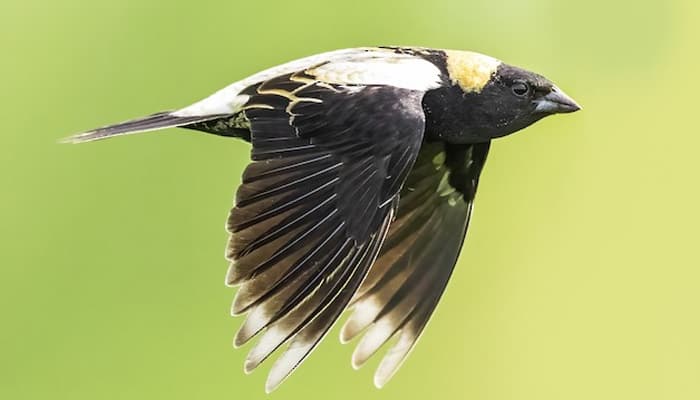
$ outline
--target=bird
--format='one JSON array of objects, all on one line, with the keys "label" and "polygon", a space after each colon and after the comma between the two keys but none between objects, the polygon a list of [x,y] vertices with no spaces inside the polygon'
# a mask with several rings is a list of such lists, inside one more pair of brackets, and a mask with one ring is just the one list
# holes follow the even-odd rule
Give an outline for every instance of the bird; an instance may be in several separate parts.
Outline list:
[{"label": "bird", "polygon": [[350,362],[358,369],[386,343],[395,339],[375,370],[374,385],[384,387],[415,346],[444,291],[464,243],[481,172],[493,140],[519,131],[547,116],[578,111],[581,107],[546,77],[480,53],[419,47],[384,46],[342,49],[318,54],[266,69],[238,81],[189,106],[95,129],[67,138],[65,142],[82,143],[122,135],[176,127],[243,140],[251,144],[250,162],[244,170],[226,225],[229,236],[226,252],[229,265],[224,284],[238,288],[231,308],[232,315],[246,315],[233,341],[236,348],[257,337],[244,363],[245,374],[251,372],[274,353],[280,354],[270,369],[265,386],[267,393],[277,388],[317,346],[345,310],[349,315],[339,333],[343,343],[359,338]]}]

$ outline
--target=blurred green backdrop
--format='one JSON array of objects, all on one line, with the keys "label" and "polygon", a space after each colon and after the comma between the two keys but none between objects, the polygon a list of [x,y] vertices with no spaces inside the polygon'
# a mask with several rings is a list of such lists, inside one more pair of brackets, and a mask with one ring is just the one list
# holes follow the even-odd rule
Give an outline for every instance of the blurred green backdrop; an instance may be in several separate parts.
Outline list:
[{"label": "blurred green backdrop", "polygon": [[291,59],[331,49],[376,44],[406,44],[480,51],[548,75],[585,107],[579,114],[548,119],[521,133],[495,142],[484,174],[468,242],[450,286],[420,344],[392,382],[379,392],[370,383],[375,362],[357,373],[350,368],[351,347],[338,344],[336,329],[310,358],[273,396],[282,399],[671,399],[700,399],[700,258],[697,241],[700,222],[697,149],[700,143],[697,125],[700,2],[691,1],[432,0],[331,2],[322,0],[275,2],[128,0],[3,0],[0,15],[2,133],[0,137],[0,225],[1,261],[0,397],[6,399],[262,399],[266,368],[246,377],[241,370],[246,350],[234,351],[229,343],[240,321],[227,316],[233,291],[224,287],[224,222],[249,151],[244,143],[177,129],[79,146],[58,145],[56,139],[81,130],[187,104],[255,71]]}]

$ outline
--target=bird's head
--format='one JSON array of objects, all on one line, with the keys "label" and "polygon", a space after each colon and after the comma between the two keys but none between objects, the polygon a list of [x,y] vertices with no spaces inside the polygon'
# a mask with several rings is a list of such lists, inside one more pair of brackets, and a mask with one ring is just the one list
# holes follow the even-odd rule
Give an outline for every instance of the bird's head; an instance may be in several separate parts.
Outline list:
[{"label": "bird's head", "polygon": [[[506,64],[494,58],[476,53],[460,51],[446,51],[446,65],[452,94],[447,96],[454,97],[449,101],[458,108],[451,111],[459,115],[458,119],[462,129],[461,136],[465,141],[472,141],[474,136],[485,139],[501,137],[518,131],[549,115],[575,112],[581,108],[576,102],[549,80],[542,76],[524,69]],[[443,131],[453,141],[461,141],[454,135],[460,135],[457,129],[447,129]]]}]

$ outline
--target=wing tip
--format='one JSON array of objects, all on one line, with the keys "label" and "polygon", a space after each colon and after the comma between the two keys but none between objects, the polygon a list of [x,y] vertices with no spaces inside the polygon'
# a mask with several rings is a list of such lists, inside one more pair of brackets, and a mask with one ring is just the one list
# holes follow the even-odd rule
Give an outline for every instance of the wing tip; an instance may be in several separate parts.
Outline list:
[{"label": "wing tip", "polygon": [[375,374],[373,381],[374,386],[378,389],[382,389],[386,384],[388,381],[389,380],[383,377],[380,377]]},{"label": "wing tip", "polygon": [[259,364],[259,363],[255,361],[250,359],[246,359],[244,363],[244,367],[243,368],[244,374],[249,375],[250,375]]},{"label": "wing tip", "polygon": [[234,338],[232,345],[234,349],[238,349],[247,343],[247,340],[244,340],[241,338],[240,329]]},{"label": "wing tip", "polygon": [[279,387],[279,383],[273,386],[273,385],[266,382],[265,387],[265,392],[266,394],[270,394],[274,391]]},{"label": "wing tip", "polygon": [[346,344],[350,342],[355,336],[348,326],[348,321],[346,321],[343,325],[340,331],[339,336],[339,340],[341,344]]},{"label": "wing tip", "polygon": [[373,323],[376,316],[376,314],[381,310],[377,308],[375,310],[359,307],[355,305],[354,313],[346,320],[341,329],[340,334],[340,341],[342,344],[346,344],[354,339],[364,331]]},{"label": "wing tip", "polygon": [[353,369],[354,370],[359,370],[364,365],[359,363],[355,359],[354,354],[352,358],[351,356],[351,366]]}]

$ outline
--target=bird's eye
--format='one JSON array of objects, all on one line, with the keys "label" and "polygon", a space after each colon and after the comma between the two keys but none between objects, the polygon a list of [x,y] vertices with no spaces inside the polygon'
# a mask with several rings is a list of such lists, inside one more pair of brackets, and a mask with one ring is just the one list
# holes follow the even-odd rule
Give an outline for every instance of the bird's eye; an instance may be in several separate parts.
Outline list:
[{"label": "bird's eye", "polygon": [[512,90],[515,95],[519,97],[523,97],[529,94],[530,90],[530,86],[527,83],[523,82],[517,82],[512,86]]}]

